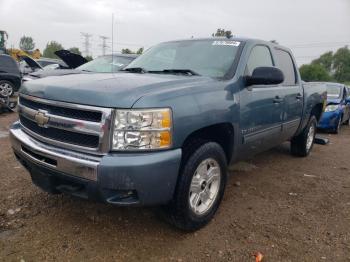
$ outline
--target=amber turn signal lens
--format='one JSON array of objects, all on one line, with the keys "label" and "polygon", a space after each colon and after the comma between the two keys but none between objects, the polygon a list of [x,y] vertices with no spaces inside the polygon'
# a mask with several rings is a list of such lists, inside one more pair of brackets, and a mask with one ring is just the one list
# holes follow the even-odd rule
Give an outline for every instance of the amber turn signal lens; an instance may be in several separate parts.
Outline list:
[{"label": "amber turn signal lens", "polygon": [[160,132],[160,147],[167,147],[171,145],[171,135],[169,131],[162,131],[164,132]]}]

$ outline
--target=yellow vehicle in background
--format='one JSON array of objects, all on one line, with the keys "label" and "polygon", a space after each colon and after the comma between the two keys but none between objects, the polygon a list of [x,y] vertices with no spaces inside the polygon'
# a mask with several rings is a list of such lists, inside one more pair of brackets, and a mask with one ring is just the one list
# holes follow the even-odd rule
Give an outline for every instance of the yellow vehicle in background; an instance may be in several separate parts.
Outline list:
[{"label": "yellow vehicle in background", "polygon": [[35,49],[34,51],[28,52],[24,51],[20,49],[10,48],[12,49],[6,49],[6,41],[8,38],[8,34],[6,31],[2,30],[0,30],[0,54],[8,54],[13,57],[16,61],[20,61],[22,56],[28,56],[34,59],[39,59],[41,56],[39,49]]},{"label": "yellow vehicle in background", "polygon": [[38,49],[33,50],[35,51],[30,52],[26,52],[20,49],[14,49],[12,48],[7,50],[7,53],[11,56],[17,61],[20,61],[22,56],[28,56],[34,59],[39,59],[41,56],[40,50]]}]

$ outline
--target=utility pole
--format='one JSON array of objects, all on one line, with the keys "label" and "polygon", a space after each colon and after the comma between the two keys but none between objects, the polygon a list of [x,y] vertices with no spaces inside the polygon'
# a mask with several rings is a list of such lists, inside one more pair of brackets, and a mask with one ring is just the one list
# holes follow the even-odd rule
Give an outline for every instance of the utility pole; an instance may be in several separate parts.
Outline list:
[{"label": "utility pole", "polygon": [[91,45],[90,40],[90,39],[92,36],[91,34],[87,33],[85,33],[81,32],[82,37],[84,38],[84,42],[83,43],[85,56],[89,56],[90,54],[89,50]]},{"label": "utility pole", "polygon": [[106,49],[110,47],[106,44],[106,40],[110,38],[105,36],[100,36],[100,37],[102,40],[102,44],[100,45],[102,48],[102,54],[105,55],[106,53]]},{"label": "utility pole", "polygon": [[113,61],[114,63],[114,58],[113,54],[114,50],[114,13],[112,13],[112,33],[111,31],[112,35],[111,33],[112,37],[112,53]]}]

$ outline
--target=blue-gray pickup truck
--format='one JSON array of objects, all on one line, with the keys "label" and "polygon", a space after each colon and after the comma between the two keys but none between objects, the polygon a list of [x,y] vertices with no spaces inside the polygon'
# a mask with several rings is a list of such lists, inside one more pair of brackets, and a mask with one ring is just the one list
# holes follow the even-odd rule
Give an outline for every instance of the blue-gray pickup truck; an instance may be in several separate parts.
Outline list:
[{"label": "blue-gray pickup truck", "polygon": [[16,157],[30,173],[33,183],[49,193],[67,193],[83,198],[97,200],[116,205],[159,205],[169,221],[179,228],[190,231],[203,227],[214,216],[223,196],[227,179],[227,166],[290,140],[292,155],[307,156],[313,147],[316,127],[325,106],[326,90],[321,86],[304,86],[290,50],[274,43],[252,39],[226,38],[210,38],[166,42],[155,46],[139,57],[120,73],[88,73],[46,78],[27,82],[20,89],[18,108],[19,120],[12,125],[10,135],[13,149]]}]

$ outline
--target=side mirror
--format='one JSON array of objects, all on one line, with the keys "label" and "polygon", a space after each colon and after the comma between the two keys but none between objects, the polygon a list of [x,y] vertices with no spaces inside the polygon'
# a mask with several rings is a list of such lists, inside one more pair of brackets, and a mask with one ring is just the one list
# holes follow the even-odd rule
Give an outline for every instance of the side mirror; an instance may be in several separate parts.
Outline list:
[{"label": "side mirror", "polygon": [[246,86],[257,85],[274,85],[282,83],[284,80],[284,76],[283,72],[279,69],[274,67],[258,67],[254,69],[252,76],[246,76],[245,78],[246,82]]}]

